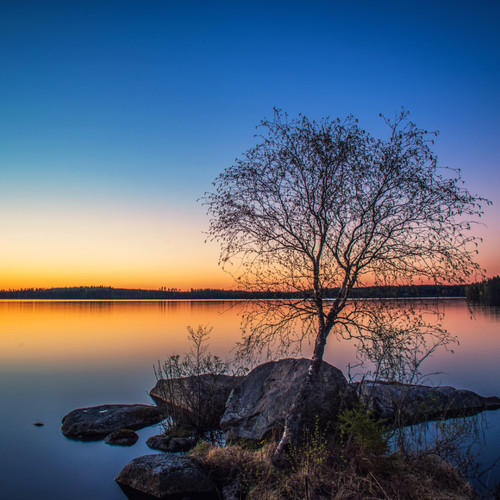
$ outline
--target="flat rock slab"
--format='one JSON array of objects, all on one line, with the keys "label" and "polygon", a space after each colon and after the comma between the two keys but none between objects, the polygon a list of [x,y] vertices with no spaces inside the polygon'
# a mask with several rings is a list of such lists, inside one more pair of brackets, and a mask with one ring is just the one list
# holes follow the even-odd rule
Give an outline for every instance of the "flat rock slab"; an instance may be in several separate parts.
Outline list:
[{"label": "flat rock slab", "polygon": [[89,441],[102,439],[113,432],[122,429],[126,429],[137,430],[157,423],[164,419],[165,415],[163,410],[157,406],[138,404],[133,405],[104,405],[74,410],[63,417],[61,431],[66,437],[77,440]]},{"label": "flat rock slab", "polygon": [[144,495],[163,500],[184,499],[196,500],[200,499],[214,499],[218,498],[215,485],[201,469],[188,457],[169,453],[148,455],[136,458],[126,465],[115,480],[130,498],[145,498]]},{"label": "flat rock slab", "polygon": [[[222,429],[226,432],[226,439],[233,442],[242,441],[259,442],[274,434],[278,435],[283,429],[286,416],[308,372],[311,360],[303,359],[283,359],[262,364],[253,369],[232,392],[227,402],[226,410],[221,420]],[[323,426],[335,421],[348,385],[342,371],[323,361],[320,370],[320,379],[318,385],[308,397],[307,406],[302,424],[314,425],[316,420]]]},{"label": "flat rock slab", "polygon": [[474,415],[485,410],[500,408],[500,397],[483,397],[471,391],[453,388],[449,386],[435,387],[423,385],[416,385],[382,382],[364,381],[364,382],[350,384],[351,389],[355,391],[371,412],[377,418],[387,419],[391,423],[398,425],[414,424],[428,420]]}]

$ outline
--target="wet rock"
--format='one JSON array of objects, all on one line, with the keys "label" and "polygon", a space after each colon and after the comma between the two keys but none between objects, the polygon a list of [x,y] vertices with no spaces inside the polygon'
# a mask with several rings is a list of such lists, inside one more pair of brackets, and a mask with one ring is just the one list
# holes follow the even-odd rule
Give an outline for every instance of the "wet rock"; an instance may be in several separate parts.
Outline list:
[{"label": "wet rock", "polygon": [[161,434],[163,435],[154,435],[147,439],[146,443],[150,448],[161,451],[166,452],[175,452],[188,451],[196,445],[196,438],[192,437],[171,437],[167,435]]},{"label": "wet rock", "polygon": [[[226,431],[226,440],[231,441],[244,441],[259,442],[271,435],[277,435],[282,432],[286,415],[290,408],[310,367],[310,359],[284,359],[262,364],[253,369],[232,392],[227,402],[226,410],[221,420],[222,429]],[[320,371],[320,382],[318,388],[310,395],[303,424],[313,424],[316,419],[323,425],[335,421],[341,405],[343,396],[347,388],[347,382],[341,371],[323,361]]]},{"label": "wet rock", "polygon": [[61,430],[66,437],[77,440],[98,440],[102,439],[113,432],[123,428],[137,430],[157,423],[165,418],[164,411],[156,406],[137,404],[135,405],[104,405],[73,410],[63,418]]},{"label": "wet rock", "polygon": [[200,416],[203,420],[201,424],[205,431],[218,429],[220,420],[224,412],[227,399],[233,388],[238,385],[242,377],[223,375],[204,374],[199,376],[193,376],[168,380],[160,379],[150,392],[150,396],[158,405],[162,406],[173,420],[187,426],[194,421],[198,427]]},{"label": "wet rock", "polygon": [[105,443],[110,445],[125,446],[131,446],[136,443],[139,437],[133,430],[129,429],[120,429],[115,431],[108,435],[105,439]]},{"label": "wet rock", "polygon": [[129,498],[137,498],[137,494],[149,495],[155,498],[164,500],[175,499],[206,500],[218,498],[215,485],[201,469],[188,457],[169,453],[149,455],[136,458],[126,465],[115,480],[122,488]]},{"label": "wet rock", "polygon": [[428,420],[474,415],[488,409],[500,409],[500,397],[483,397],[471,391],[453,388],[449,386],[435,387],[423,385],[414,385],[384,382],[363,381],[365,382],[350,384],[351,389],[357,393],[359,397],[376,418],[387,419],[389,423],[400,425],[414,424]]}]

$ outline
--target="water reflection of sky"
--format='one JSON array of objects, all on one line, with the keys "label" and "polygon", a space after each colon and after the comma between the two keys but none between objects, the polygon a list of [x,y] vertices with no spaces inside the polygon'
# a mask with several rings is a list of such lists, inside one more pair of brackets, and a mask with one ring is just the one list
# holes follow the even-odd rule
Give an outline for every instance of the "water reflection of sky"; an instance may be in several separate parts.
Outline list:
[{"label": "water reflection of sky", "polygon": [[[59,431],[61,417],[74,408],[109,403],[150,402],[147,392],[154,384],[153,364],[173,353],[183,353],[187,350],[186,326],[212,325],[211,351],[222,356],[230,355],[235,343],[240,337],[240,322],[243,304],[238,302],[165,302],[143,301],[121,302],[18,302],[0,301],[0,396],[3,403],[0,409],[0,434],[4,450],[9,450],[9,456],[4,455],[0,469],[0,479],[11,497],[20,500],[37,498],[112,499],[125,498],[112,480],[131,458],[151,452],[145,444],[145,436],[156,432],[152,429],[142,430],[140,442],[131,448],[114,448],[101,443],[79,443],[66,440]],[[441,372],[428,378],[431,383],[440,383],[473,390],[483,395],[500,395],[498,354],[500,350],[500,315],[498,309],[474,308],[471,312],[463,300],[445,301],[444,325],[460,340],[453,354],[444,350],[437,353],[422,367],[425,373]],[[330,338],[324,358],[346,372],[347,363],[354,361],[354,344]],[[487,445],[483,454],[485,462],[493,460],[500,445],[500,412],[487,412],[485,416]],[[38,428],[32,425],[36,421],[43,421],[46,426]],[[31,480],[25,481],[26,470],[30,470]],[[306,346],[305,355],[311,348]]]}]

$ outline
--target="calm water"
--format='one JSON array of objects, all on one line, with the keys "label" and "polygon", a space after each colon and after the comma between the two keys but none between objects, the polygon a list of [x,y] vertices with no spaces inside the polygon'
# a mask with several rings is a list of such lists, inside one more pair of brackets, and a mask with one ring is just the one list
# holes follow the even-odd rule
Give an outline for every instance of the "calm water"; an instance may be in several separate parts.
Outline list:
[{"label": "calm water", "polygon": [[[213,354],[228,355],[240,335],[241,303],[198,301],[64,302],[0,301],[0,443],[2,450],[0,469],[1,498],[17,500],[40,499],[109,500],[126,498],[113,480],[131,458],[154,452],[144,444],[147,437],[158,432],[154,427],[139,431],[140,441],[131,448],[111,447],[102,442],[84,443],[69,441],[60,432],[61,417],[75,408],[108,403],[151,403],[147,393],[154,385],[153,365],[169,355],[187,351],[186,326],[209,325],[213,327],[210,349]],[[432,382],[473,390],[485,396],[500,395],[500,309],[476,308],[472,317],[464,300],[448,300],[444,303],[445,325],[461,341],[454,354],[444,350],[435,354],[423,368],[425,372],[442,372],[431,377]],[[500,453],[500,411],[485,413],[487,443],[482,460],[486,465]],[[347,364],[354,361],[353,343],[330,339],[325,359],[347,373]],[[497,470],[490,474],[490,482],[500,478]],[[44,427],[34,427],[33,422],[44,422]]]}]

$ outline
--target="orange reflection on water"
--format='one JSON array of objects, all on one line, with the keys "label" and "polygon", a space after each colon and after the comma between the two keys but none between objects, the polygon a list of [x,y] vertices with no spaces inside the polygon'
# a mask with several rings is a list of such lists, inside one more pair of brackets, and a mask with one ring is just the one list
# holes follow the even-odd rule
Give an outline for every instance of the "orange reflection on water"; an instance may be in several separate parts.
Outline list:
[{"label": "orange reflection on water", "polygon": [[[0,371],[74,370],[86,370],[139,368],[152,371],[152,366],[172,354],[183,354],[190,348],[185,334],[187,326],[206,325],[213,328],[209,347],[211,353],[227,357],[241,338],[240,321],[246,303],[235,301],[0,301]],[[500,317],[498,309],[476,308],[472,314],[465,300],[439,300],[444,315],[443,324],[459,341],[459,345],[453,345],[454,354],[444,349],[437,351],[422,367],[422,373],[442,372],[431,379],[436,382],[477,390],[486,385],[479,380],[488,376],[491,383],[491,393],[495,393],[497,368],[500,349]],[[355,342],[340,340],[330,335],[325,352],[325,360],[340,368],[347,375],[347,364],[356,361]],[[303,350],[303,356],[310,356],[311,346],[306,343]]]},{"label": "orange reflection on water", "polygon": [[202,324],[214,327],[210,342],[210,350],[215,354],[226,355],[239,337],[239,318],[240,308],[238,303],[193,301],[51,301],[0,301],[0,362],[3,369],[46,367],[56,369],[60,367],[104,367],[110,365],[132,365],[144,362],[151,364],[174,353],[184,353],[189,347],[186,338],[186,327]]}]

